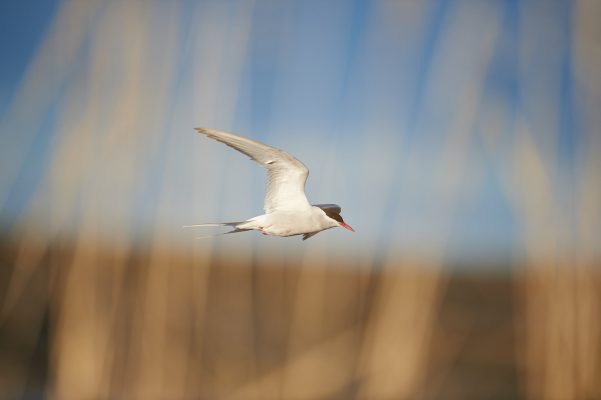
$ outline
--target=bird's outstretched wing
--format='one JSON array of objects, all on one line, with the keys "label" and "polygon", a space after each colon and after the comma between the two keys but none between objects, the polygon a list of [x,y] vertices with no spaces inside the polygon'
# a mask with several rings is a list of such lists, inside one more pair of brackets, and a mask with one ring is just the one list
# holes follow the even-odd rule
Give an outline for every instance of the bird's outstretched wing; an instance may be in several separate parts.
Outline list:
[{"label": "bird's outstretched wing", "polygon": [[264,208],[266,213],[271,213],[275,211],[297,211],[311,207],[304,192],[305,183],[309,172],[305,165],[291,155],[280,149],[230,133],[206,128],[195,128],[198,132],[223,143],[245,154],[268,170],[268,180]]}]

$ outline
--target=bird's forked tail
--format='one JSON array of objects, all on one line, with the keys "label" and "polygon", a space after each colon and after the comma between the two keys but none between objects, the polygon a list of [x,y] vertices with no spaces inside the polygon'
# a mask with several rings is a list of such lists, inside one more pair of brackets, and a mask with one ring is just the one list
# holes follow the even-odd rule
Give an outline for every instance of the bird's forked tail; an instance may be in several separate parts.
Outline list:
[{"label": "bird's forked tail", "polygon": [[243,232],[248,231],[253,229],[236,228],[238,225],[242,224],[247,221],[240,221],[238,222],[234,222],[212,223],[208,223],[188,225],[183,226],[183,228],[211,227],[215,227],[224,226],[233,227],[234,229],[230,231],[213,235],[200,236],[196,238],[206,238],[218,236],[228,234]]}]

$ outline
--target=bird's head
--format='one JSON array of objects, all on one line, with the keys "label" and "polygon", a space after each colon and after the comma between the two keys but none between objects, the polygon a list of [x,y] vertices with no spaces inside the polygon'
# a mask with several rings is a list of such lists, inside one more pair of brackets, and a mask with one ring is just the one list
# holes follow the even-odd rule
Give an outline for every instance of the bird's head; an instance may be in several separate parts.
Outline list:
[{"label": "bird's head", "polygon": [[340,216],[341,209],[338,205],[332,204],[319,204],[315,206],[320,208],[332,222],[332,226],[339,226],[354,232],[356,231],[349,225],[345,223],[341,215]]}]

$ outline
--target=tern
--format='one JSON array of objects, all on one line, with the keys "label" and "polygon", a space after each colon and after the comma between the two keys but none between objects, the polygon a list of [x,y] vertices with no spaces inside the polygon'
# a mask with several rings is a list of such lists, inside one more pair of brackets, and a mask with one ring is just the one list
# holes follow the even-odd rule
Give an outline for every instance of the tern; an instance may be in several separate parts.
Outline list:
[{"label": "tern", "polygon": [[302,235],[305,240],[324,230],[336,227],[342,227],[354,232],[353,228],[344,222],[340,214],[342,208],[335,204],[319,204],[311,205],[307,199],[304,190],[309,171],[303,163],[285,151],[235,134],[208,128],[194,128],[199,133],[222,143],[248,156],[266,169],[268,174],[266,194],[264,204],[264,214],[240,222],[207,223],[184,226],[188,227],[225,226],[234,228],[226,234],[257,230],[264,234],[284,237]]}]

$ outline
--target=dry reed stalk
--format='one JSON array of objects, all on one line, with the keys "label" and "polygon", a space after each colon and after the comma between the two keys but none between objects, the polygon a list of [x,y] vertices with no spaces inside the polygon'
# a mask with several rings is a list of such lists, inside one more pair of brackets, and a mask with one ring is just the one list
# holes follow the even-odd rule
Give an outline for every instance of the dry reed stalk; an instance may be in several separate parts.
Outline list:
[{"label": "dry reed stalk", "polygon": [[[516,275],[522,327],[518,358],[522,361],[525,392],[528,398],[537,399],[594,398],[598,396],[601,387],[593,377],[599,375],[599,356],[595,352],[601,339],[598,312],[601,302],[599,294],[599,277],[593,248],[580,245],[568,236],[568,241],[561,240],[567,233],[572,235],[571,224],[553,197],[556,183],[550,176],[553,166],[553,157],[537,146],[528,131],[521,131],[517,165],[519,169],[518,191],[513,193],[521,218],[524,222],[526,252],[525,269]],[[583,243],[590,243],[587,237],[582,237]]]}]

